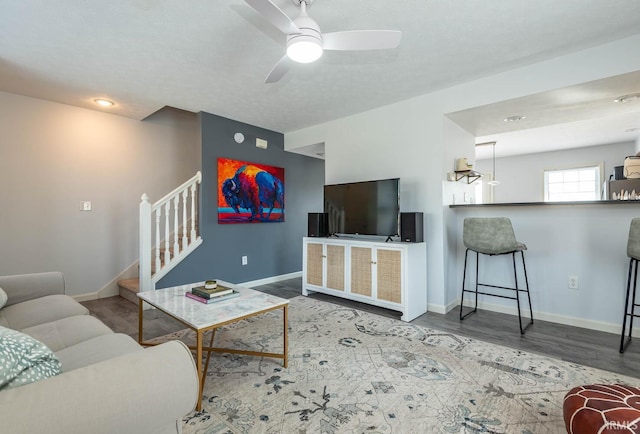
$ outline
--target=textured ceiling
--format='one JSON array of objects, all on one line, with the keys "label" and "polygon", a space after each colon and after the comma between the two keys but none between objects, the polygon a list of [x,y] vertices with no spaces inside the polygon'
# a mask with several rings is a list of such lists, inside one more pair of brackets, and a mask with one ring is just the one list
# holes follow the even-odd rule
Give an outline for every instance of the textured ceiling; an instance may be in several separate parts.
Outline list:
[{"label": "textured ceiling", "polygon": [[[401,29],[403,36],[399,49],[371,52],[327,52],[317,63],[296,66],[278,83],[266,85],[262,81],[284,52],[285,37],[242,0],[120,0],[100,1],[78,0],[0,0],[0,90],[93,109],[93,98],[103,96],[118,102],[111,112],[140,120],[166,105],[193,112],[206,111],[284,133],[486,76],[636,34],[640,31],[640,0],[468,0],[450,1],[400,0],[316,0],[308,11],[324,32],[357,29]],[[298,10],[290,0],[273,1],[293,18]]]},{"label": "textured ceiling", "polygon": [[[629,73],[572,86],[448,114],[449,118],[476,136],[476,143],[496,141],[496,156],[499,157],[630,141],[636,140],[640,135],[640,98],[627,102],[616,102],[615,99],[623,95],[640,94],[640,71]],[[491,147],[477,147],[476,158],[489,158],[493,155]],[[505,123],[504,119],[515,115],[525,116],[523,120]]]}]

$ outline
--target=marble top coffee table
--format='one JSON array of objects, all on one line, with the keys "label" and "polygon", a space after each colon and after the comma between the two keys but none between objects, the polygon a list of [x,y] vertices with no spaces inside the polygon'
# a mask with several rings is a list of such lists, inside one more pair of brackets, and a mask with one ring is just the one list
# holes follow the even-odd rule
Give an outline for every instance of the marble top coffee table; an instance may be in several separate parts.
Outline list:
[{"label": "marble top coffee table", "polygon": [[[147,303],[182,323],[196,332],[196,346],[191,348],[196,350],[196,364],[200,382],[200,391],[198,399],[197,410],[201,410],[203,388],[211,352],[219,352],[278,358],[283,360],[283,367],[287,367],[288,340],[287,342],[288,308],[289,300],[218,280],[221,285],[232,288],[241,294],[237,297],[211,304],[205,304],[189,298],[184,294],[196,286],[201,286],[205,282],[200,282],[151,291],[141,292],[137,294],[140,299],[139,308],[139,333],[138,340],[141,345],[155,345],[143,340],[143,304]],[[282,354],[213,347],[216,328],[250,317],[262,314],[277,309],[283,309],[283,331],[284,347]],[[203,336],[208,330],[212,331],[209,347],[203,347]],[[206,362],[203,368],[202,358],[203,351],[207,352]]]}]

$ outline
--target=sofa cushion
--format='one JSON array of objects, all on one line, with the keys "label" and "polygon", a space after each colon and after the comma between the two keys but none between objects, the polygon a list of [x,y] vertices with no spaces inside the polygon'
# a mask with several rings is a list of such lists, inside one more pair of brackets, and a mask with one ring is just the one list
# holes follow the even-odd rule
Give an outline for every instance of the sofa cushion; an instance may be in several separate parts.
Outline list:
[{"label": "sofa cushion", "polygon": [[0,326],[0,390],[13,388],[57,375],[61,373],[61,364],[57,357],[47,346],[30,336],[21,332]]},{"label": "sofa cushion", "polygon": [[8,325],[7,321],[4,316],[2,310],[2,309],[6,304],[8,297],[5,291],[1,288],[0,289],[0,326],[7,327]]},{"label": "sofa cushion", "polygon": [[88,309],[83,306],[71,297],[66,295],[56,294],[22,302],[4,307],[0,312],[6,322],[6,326],[16,330],[20,330],[40,324],[46,323],[68,317],[78,315],[89,315]]},{"label": "sofa cushion", "polygon": [[8,297],[5,291],[1,288],[0,289],[0,309],[2,309],[5,305],[8,299]]},{"label": "sofa cushion", "polygon": [[110,334],[114,332],[98,319],[89,315],[78,315],[23,329],[22,332],[27,334],[42,342],[55,352],[101,335]]},{"label": "sofa cushion", "polygon": [[93,338],[63,349],[55,353],[62,364],[62,371],[66,372],[122,355],[142,350],[143,349],[134,339],[127,335],[118,333],[111,333]]}]

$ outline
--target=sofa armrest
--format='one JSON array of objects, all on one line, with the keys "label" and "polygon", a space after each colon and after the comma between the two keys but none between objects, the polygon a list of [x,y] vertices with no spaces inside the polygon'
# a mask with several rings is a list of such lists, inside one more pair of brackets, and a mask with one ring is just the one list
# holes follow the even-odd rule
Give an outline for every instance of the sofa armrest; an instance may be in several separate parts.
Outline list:
[{"label": "sofa armrest", "polygon": [[64,294],[65,290],[64,278],[62,272],[46,272],[42,273],[35,273],[5,276],[0,276],[0,287],[6,292],[8,297],[7,306],[49,295],[60,294]]},{"label": "sofa armrest", "polygon": [[90,434],[132,433],[181,433],[182,417],[194,409],[199,391],[198,377],[192,354],[181,341],[171,341],[166,343],[64,373],[55,377],[0,392],[0,424],[3,432],[46,433],[67,433],[76,432]]}]

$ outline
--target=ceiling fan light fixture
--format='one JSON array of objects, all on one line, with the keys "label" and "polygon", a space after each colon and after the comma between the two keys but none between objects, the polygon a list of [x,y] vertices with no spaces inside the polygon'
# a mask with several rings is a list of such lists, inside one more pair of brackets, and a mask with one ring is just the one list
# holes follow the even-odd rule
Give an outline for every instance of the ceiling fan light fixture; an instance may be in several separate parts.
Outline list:
[{"label": "ceiling fan light fixture", "polygon": [[299,63],[311,63],[319,59],[323,53],[323,49],[320,41],[315,37],[307,35],[293,35],[289,40],[287,46],[287,56],[292,60]]},{"label": "ceiling fan light fixture", "polygon": [[[249,5],[287,36],[286,45],[286,52],[271,70],[265,79],[265,83],[273,83],[278,81],[287,73],[293,62],[302,63],[312,63],[321,57],[324,50],[351,51],[375,50],[396,48],[400,44],[401,31],[385,30],[357,30],[322,33],[317,22],[307,14],[307,7],[312,5],[315,0],[291,0],[295,6],[300,6],[300,13],[295,19],[291,19],[275,2],[277,0],[245,0]],[[278,0],[279,4],[285,0]]]}]

